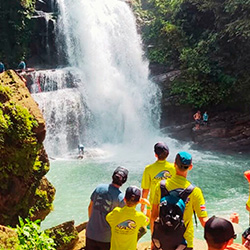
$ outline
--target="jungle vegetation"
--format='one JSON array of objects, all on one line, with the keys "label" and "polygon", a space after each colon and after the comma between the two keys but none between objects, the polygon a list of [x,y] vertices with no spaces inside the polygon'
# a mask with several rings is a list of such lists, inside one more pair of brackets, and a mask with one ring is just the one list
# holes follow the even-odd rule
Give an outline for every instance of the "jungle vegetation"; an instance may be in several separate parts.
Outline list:
[{"label": "jungle vegetation", "polygon": [[0,57],[0,61],[4,62],[6,68],[16,68],[20,61],[30,56],[29,53],[29,46],[32,29],[31,28],[31,18],[34,11],[35,5],[36,0],[9,0],[7,1],[0,1],[0,32],[1,36]]},{"label": "jungle vegetation", "polygon": [[214,107],[220,105],[227,108],[237,108],[243,111],[249,110],[250,98],[250,71],[248,67],[250,64],[250,0],[145,0],[141,0],[140,5],[135,6],[136,10],[140,15],[143,20],[142,34],[144,42],[148,45],[148,57],[151,63],[157,63],[165,66],[169,71],[175,69],[181,70],[180,76],[175,80],[171,86],[171,94],[177,96],[179,104],[185,103],[197,108],[206,107]]}]

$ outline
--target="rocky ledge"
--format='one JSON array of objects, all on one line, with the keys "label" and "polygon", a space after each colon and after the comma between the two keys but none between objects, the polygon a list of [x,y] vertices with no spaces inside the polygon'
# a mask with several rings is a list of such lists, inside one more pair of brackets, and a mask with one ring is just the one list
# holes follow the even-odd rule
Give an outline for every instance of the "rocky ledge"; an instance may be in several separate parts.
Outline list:
[{"label": "rocky ledge", "polygon": [[181,141],[192,142],[192,148],[197,149],[216,151],[226,153],[246,153],[250,151],[250,114],[243,114],[236,112],[222,112],[218,114],[210,115],[209,121],[207,125],[203,125],[201,124],[199,129],[195,129],[195,125],[192,119],[192,115],[190,118],[190,122],[185,124],[169,126],[164,128],[163,131],[172,137]]},{"label": "rocky ledge", "polygon": [[[177,70],[166,73],[159,72],[155,69],[153,70],[154,75],[153,80],[158,84],[162,91],[163,95],[161,104],[162,108],[161,125],[162,131],[166,133],[171,137],[181,141],[191,142],[194,149],[198,149],[216,151],[226,153],[245,153],[250,152],[250,113],[244,113],[233,110],[222,111],[221,107],[214,108],[208,111],[209,119],[208,126],[201,125],[199,130],[194,129],[195,125],[193,118],[193,114],[197,111],[190,106],[177,104],[176,96],[171,95],[170,88],[171,90],[171,84],[176,77],[181,73]],[[202,114],[205,110],[201,110]]]}]

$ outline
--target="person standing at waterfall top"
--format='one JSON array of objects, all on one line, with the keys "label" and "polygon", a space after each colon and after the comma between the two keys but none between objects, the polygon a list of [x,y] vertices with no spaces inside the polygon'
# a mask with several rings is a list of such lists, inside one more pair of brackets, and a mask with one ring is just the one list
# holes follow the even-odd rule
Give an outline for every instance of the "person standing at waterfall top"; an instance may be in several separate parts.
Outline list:
[{"label": "person standing at waterfall top", "polygon": [[[161,180],[170,178],[175,175],[176,171],[173,163],[170,163],[166,160],[169,154],[169,149],[167,145],[163,142],[159,142],[154,145],[154,149],[155,157],[158,159],[154,163],[146,166],[144,171],[143,173],[141,185],[142,191],[142,198],[146,198],[147,199],[149,194],[149,200],[150,204],[152,204],[153,198],[155,191],[156,184]],[[150,217],[151,209],[152,208],[147,206],[147,216]],[[142,204],[141,207],[141,211],[143,212],[146,206]]]},{"label": "person standing at waterfall top", "polygon": [[124,199],[124,195],[119,189],[127,180],[128,174],[128,170],[122,167],[117,167],[112,176],[112,184],[102,184],[98,185],[92,194],[90,198],[91,200],[89,204],[88,209],[89,220],[87,224],[86,233],[86,250],[110,250],[111,233],[111,229],[106,219],[106,215],[112,211],[116,207],[124,207],[125,204]]}]

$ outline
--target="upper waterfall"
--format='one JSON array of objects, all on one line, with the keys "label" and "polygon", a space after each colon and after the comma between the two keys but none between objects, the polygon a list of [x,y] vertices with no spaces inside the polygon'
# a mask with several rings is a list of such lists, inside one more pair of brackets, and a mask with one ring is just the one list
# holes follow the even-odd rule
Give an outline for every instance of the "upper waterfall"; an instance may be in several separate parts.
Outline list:
[{"label": "upper waterfall", "polygon": [[[66,55],[69,68],[59,70],[66,73],[50,72],[50,77],[45,77],[46,72],[34,75],[34,82],[38,81],[44,87],[42,91],[53,91],[53,93],[44,93],[34,94],[34,97],[42,107],[47,122],[48,130],[45,146],[50,147],[49,152],[55,153],[52,146],[56,139],[56,144],[62,146],[64,150],[59,151],[64,152],[75,147],[80,142],[89,145],[94,143],[101,144],[109,143],[116,144],[130,144],[154,133],[159,125],[160,114],[159,103],[160,92],[157,86],[149,80],[148,63],[144,56],[141,39],[137,32],[135,18],[130,8],[125,2],[118,0],[58,0],[59,13],[58,24],[58,44],[63,50]],[[63,81],[68,83],[58,84],[58,78],[61,74]],[[56,130],[61,136],[55,135]],[[64,75],[70,74],[71,78]]]}]

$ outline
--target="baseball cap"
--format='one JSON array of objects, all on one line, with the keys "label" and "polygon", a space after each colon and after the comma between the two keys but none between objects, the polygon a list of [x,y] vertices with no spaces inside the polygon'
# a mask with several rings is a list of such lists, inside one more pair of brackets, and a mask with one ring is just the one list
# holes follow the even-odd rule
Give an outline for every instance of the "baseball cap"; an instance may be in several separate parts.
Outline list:
[{"label": "baseball cap", "polygon": [[121,167],[117,167],[114,172],[112,178],[114,183],[119,184],[117,185],[121,185],[125,183],[127,179],[128,175],[128,170],[125,168]]},{"label": "baseball cap", "polygon": [[138,187],[134,186],[130,186],[126,189],[125,198],[128,201],[133,201],[138,202],[140,199],[141,195],[141,191]]},{"label": "baseball cap", "polygon": [[163,142],[159,142],[155,144],[154,147],[154,151],[157,155],[161,155],[164,151],[165,152],[169,153],[169,149],[167,145]]},{"label": "baseball cap", "polygon": [[180,163],[180,165],[186,166],[190,166],[192,163],[192,158],[191,154],[187,153],[189,152],[181,151],[183,152],[179,152],[176,156],[176,159],[175,160],[177,164]]},{"label": "baseball cap", "polygon": [[235,239],[237,233],[240,233],[241,229],[239,225],[232,222],[224,218],[213,216],[206,222],[205,227],[204,233],[204,237],[207,241],[211,241],[215,243],[223,243],[228,241],[233,238]]}]

